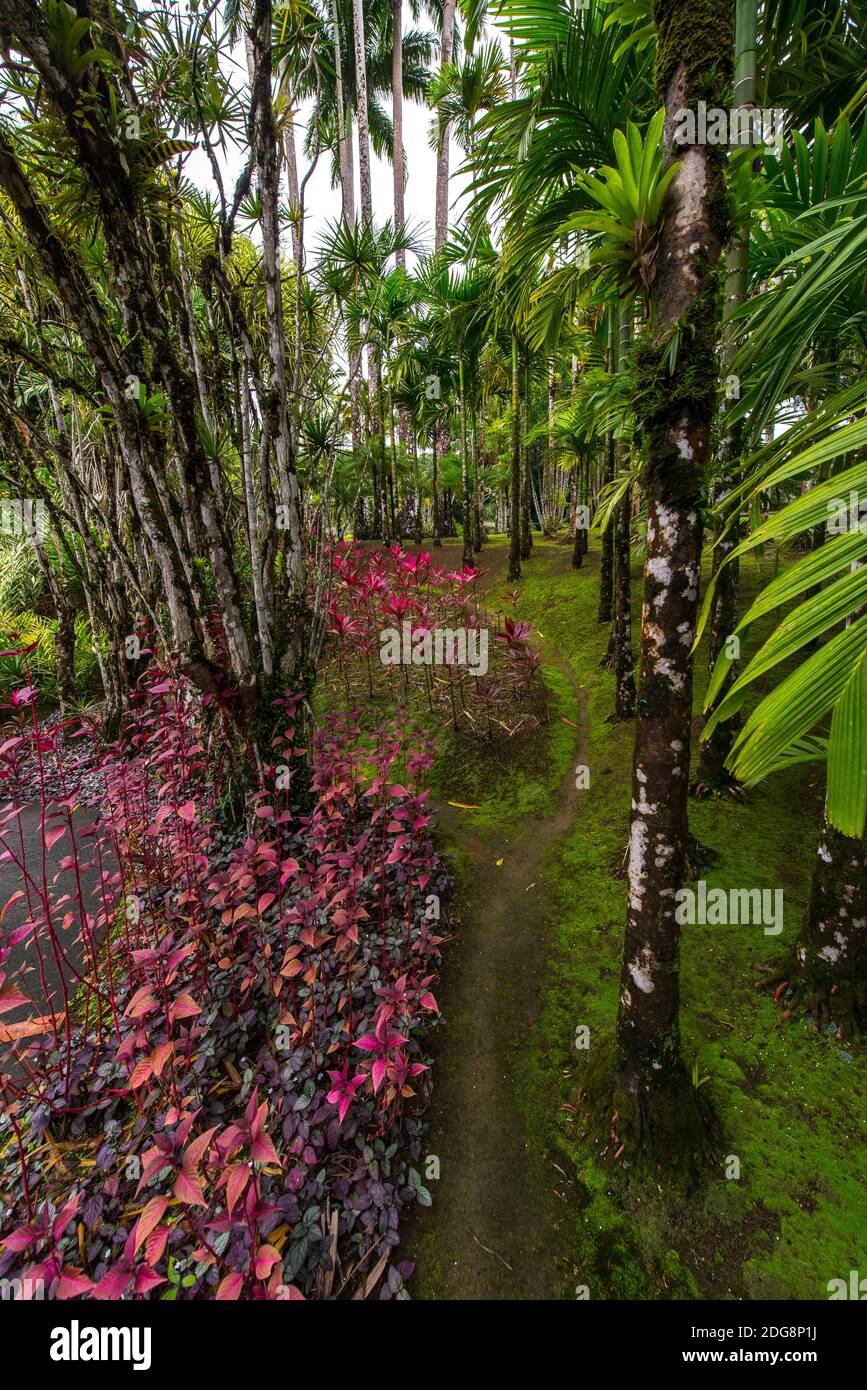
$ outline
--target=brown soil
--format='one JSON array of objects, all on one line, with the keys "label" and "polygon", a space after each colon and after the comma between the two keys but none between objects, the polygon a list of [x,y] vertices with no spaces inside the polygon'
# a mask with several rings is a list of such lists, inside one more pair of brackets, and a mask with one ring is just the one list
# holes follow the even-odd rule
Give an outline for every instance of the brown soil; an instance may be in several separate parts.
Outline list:
[{"label": "brown soil", "polygon": [[[568,673],[575,701],[565,714],[579,726],[574,756],[552,817],[519,825],[512,832],[472,830],[470,813],[446,805],[439,808],[441,842],[458,857],[458,881],[452,909],[455,936],[445,949],[445,965],[438,995],[445,1021],[434,1040],[434,1090],[423,1156],[436,1155],[440,1164],[440,1180],[426,1182],[434,1197],[431,1209],[418,1208],[406,1223],[400,1254],[418,1264],[409,1292],[416,1298],[459,1299],[545,1299],[557,1297],[564,1285],[571,1199],[565,1175],[544,1151],[544,1139],[528,1130],[517,1096],[517,1074],[539,1011],[548,953],[547,907],[540,885],[546,854],[570,828],[579,810],[573,766],[586,760],[586,714],[583,695],[567,664],[546,643],[546,657]],[[482,563],[490,574],[494,555],[486,555]]]}]

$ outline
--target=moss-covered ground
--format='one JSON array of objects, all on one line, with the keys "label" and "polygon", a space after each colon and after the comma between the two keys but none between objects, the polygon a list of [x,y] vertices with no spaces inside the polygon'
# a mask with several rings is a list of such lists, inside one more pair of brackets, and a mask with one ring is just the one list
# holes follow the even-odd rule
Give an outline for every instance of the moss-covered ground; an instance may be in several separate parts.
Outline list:
[{"label": "moss-covered ground", "polygon": [[[668,1297],[826,1298],[828,1280],[867,1266],[867,1210],[863,1182],[867,1132],[867,1063],[862,1052],[798,1023],[785,1023],[769,997],[757,991],[754,965],[792,942],[803,916],[820,820],[820,772],[801,767],[753,789],[744,803],[723,799],[691,803],[691,829],[717,860],[703,875],[710,887],[783,888],[784,931],[770,938],[757,926],[686,926],[682,951],[682,1027],[685,1053],[699,1083],[709,1085],[724,1140],[717,1174],[691,1201],[629,1180],[628,1170],[611,1182],[581,1147],[581,1114],[556,1108],[574,1103],[582,1067],[571,1041],[578,1023],[588,1024],[592,1038],[609,1031],[616,1008],[625,884],[615,875],[627,832],[632,727],[606,723],[613,703],[613,678],[597,666],[603,642],[596,627],[595,566],[572,574],[554,546],[536,546],[524,583],[524,610],[560,648],[587,693],[591,728],[591,781],[581,819],[550,860],[545,881],[550,895],[550,977],[522,1091],[530,1125],[556,1131],[557,1142],[575,1165],[582,1199],[577,1220],[578,1277],[595,1298]],[[770,574],[771,559],[744,570],[746,593]],[[702,652],[696,665],[696,710],[705,684]]]}]

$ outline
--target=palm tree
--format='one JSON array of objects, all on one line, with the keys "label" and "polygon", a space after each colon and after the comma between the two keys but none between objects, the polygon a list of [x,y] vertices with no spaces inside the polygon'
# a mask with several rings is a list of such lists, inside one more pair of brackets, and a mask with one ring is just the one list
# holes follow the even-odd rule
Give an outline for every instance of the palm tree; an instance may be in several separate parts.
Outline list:
[{"label": "palm tree", "polygon": [[[734,631],[737,621],[737,566],[727,565],[720,571],[723,562],[738,541],[737,525],[716,535],[712,555],[712,573],[721,575],[714,594],[714,610],[709,636],[708,663],[712,670]],[[747,297],[750,230],[748,204],[736,229],[727,255],[724,321],[724,365],[733,360],[737,329],[734,317]],[[754,0],[737,0],[735,31],[735,109],[749,109],[755,105],[757,89],[756,51],[757,33],[757,6]],[[702,789],[719,789],[731,786],[731,779],[725,765],[730,752],[736,725],[731,722],[718,726],[711,737],[702,741],[696,785]],[[715,483],[716,494],[724,497],[730,485],[730,476],[740,458],[744,437],[743,420],[739,420],[724,428],[719,448],[722,475]],[[730,662],[730,679],[734,679],[736,663]],[[753,127],[747,126],[749,139]]]},{"label": "palm tree", "polygon": [[[622,720],[632,719],[635,713],[636,691],[635,687],[632,636],[631,593],[631,554],[632,488],[628,483],[615,511],[613,524],[608,528],[612,531],[614,604],[612,627],[612,640],[615,674],[615,717]],[[632,324],[631,319],[631,307],[627,302],[620,307],[619,371],[624,372],[629,359]],[[622,436],[617,443],[618,470],[621,476],[628,467],[629,449],[626,438]]]},{"label": "palm tree", "polygon": [[350,226],[355,223],[354,169],[351,117],[346,100],[343,71],[343,55],[338,0],[330,0],[330,21],[333,34],[336,114],[337,126],[338,156],[343,218]]},{"label": "palm tree", "polygon": [[373,220],[370,156],[370,137],[365,40],[364,0],[352,0],[355,65],[355,79],[357,99],[358,143],[361,215],[363,223],[370,226]]},{"label": "palm tree", "polygon": [[[435,228],[434,249],[439,250],[444,246],[447,235],[449,206],[448,202],[449,184],[449,137],[446,129],[438,149],[437,158],[435,205]],[[441,73],[452,61],[454,38],[456,0],[444,0],[442,15],[442,24],[440,50]]]},{"label": "palm tree", "polygon": [[[749,786],[791,763],[815,761],[827,763],[827,792],[808,912],[795,950],[766,974],[793,1015],[799,1002],[811,1009],[816,1026],[832,1012],[840,1026],[863,1026],[867,975],[861,927],[867,776],[862,730],[865,657],[865,543],[857,517],[832,528],[825,523],[844,498],[864,487],[863,345],[854,327],[863,313],[867,226],[856,193],[867,170],[867,122],[855,141],[844,116],[829,139],[821,120],[815,120],[811,146],[799,130],[777,155],[764,155],[763,215],[775,236],[759,241],[754,256],[757,289],[752,310],[743,320],[742,344],[732,366],[745,385],[737,410],[755,437],[786,401],[811,399],[812,410],[796,409],[785,432],[748,456],[719,507],[722,537],[735,536],[748,517],[753,528],[743,541],[730,547],[705,602],[703,624],[712,616],[716,587],[744,557],[770,541],[789,546],[811,542],[810,548],[766,588],[733,630],[740,643],[757,620],[789,604],[769,638],[734,680],[725,651],[716,660],[706,699],[708,741],[729,723],[727,771]],[[759,677],[777,680],[739,727],[736,722]],[[760,505],[776,498],[776,511],[759,521]],[[813,396],[818,366],[824,399]],[[798,660],[788,673],[781,664]]]},{"label": "palm tree", "polygon": [[481,240],[471,247],[469,242],[461,241],[447,245],[420,269],[419,278],[430,307],[427,326],[432,339],[441,351],[453,350],[457,364],[457,381],[461,452],[463,564],[473,565],[473,489],[470,480],[468,422],[468,403],[475,399],[478,389],[478,372],[482,346],[491,326],[493,287],[497,266],[497,259],[490,241]]},{"label": "palm tree", "polygon": [[521,452],[521,401],[520,378],[520,349],[517,331],[513,328],[511,334],[511,435],[510,511],[509,532],[510,540],[508,574],[509,581],[515,581],[521,578],[521,499],[522,487]]},{"label": "palm tree", "polygon": [[[395,228],[401,232],[405,226],[404,192],[405,173],[403,137],[403,65],[402,42],[402,0],[392,0],[392,28],[393,34],[392,89],[393,129],[394,218]],[[396,264],[405,270],[405,254],[402,250],[397,253]]]},{"label": "palm tree", "polygon": [[702,537],[701,496],[716,403],[718,322],[716,272],[728,230],[721,208],[725,206],[725,165],[718,148],[691,145],[676,165],[671,144],[674,116],[683,104],[683,90],[712,107],[725,105],[732,67],[733,17],[731,6],[722,4],[709,13],[700,44],[683,45],[691,23],[689,0],[659,0],[655,5],[658,95],[666,110],[666,159],[674,174],[666,193],[652,288],[650,334],[637,349],[637,369],[643,383],[636,406],[646,441],[647,535],[640,651],[640,689],[633,764],[633,804],[629,843],[629,894],[617,1026],[616,1090],[630,1107],[637,1140],[653,1149],[687,1153],[702,1140],[702,1126],[690,1123],[694,1094],[681,1059],[679,1025],[679,927],[675,917],[675,893],[685,879],[687,811],[692,709],[692,664],[688,642],[696,630]]}]

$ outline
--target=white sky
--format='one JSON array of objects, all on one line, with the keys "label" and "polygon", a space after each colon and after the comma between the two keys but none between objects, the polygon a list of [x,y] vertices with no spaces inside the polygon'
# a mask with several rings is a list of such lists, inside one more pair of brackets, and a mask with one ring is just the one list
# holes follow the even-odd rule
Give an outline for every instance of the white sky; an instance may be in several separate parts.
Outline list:
[{"label": "white sky", "polygon": [[[404,146],[408,177],[405,193],[405,214],[407,225],[420,233],[421,238],[432,247],[435,204],[436,155],[429,142],[432,113],[426,106],[404,99]],[[340,187],[331,187],[331,154],[327,151],[322,154],[305,191],[305,240],[308,264],[324,229],[340,217]],[[371,179],[374,220],[378,225],[393,216],[393,172],[391,164],[371,153]],[[201,187],[213,189],[211,170],[205,151],[200,149],[190,154],[184,172]],[[450,200],[452,206],[469,180],[456,173],[465,157],[453,138],[450,143]],[[227,157],[221,161],[227,198],[243,166],[244,150],[230,147]],[[307,164],[303,157],[304,135],[303,123],[311,115],[308,105],[299,116],[296,133],[300,181],[306,172]],[[247,79],[242,45],[231,54],[237,81]],[[359,205],[357,127],[353,121],[356,209]],[[408,7],[404,4],[404,32],[413,23]],[[430,66],[436,71],[439,59],[435,52]]]}]

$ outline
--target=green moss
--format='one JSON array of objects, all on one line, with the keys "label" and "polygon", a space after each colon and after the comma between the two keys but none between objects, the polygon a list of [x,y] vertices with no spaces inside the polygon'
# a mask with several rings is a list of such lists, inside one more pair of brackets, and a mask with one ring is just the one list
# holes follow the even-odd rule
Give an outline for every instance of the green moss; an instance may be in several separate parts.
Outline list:
[{"label": "green moss", "polygon": [[683,418],[709,418],[715,410],[719,375],[716,344],[722,304],[723,276],[718,266],[707,278],[701,290],[677,325],[646,334],[636,344],[632,372],[632,392],[648,441],[645,486],[654,472],[664,474],[667,499],[684,506],[702,506],[703,481],[691,460],[684,459],[670,441],[671,428]]},{"label": "green moss", "polygon": [[[844,1049],[801,1024],[784,1025],[770,998],[755,989],[754,963],[774,956],[796,937],[806,904],[821,811],[820,775],[797,768],[754,789],[745,803],[717,800],[690,804],[690,830],[716,854],[716,865],[702,874],[710,887],[779,886],[784,889],[784,927],[781,937],[765,937],[757,926],[685,928],[682,951],[682,1030],[685,1054],[709,1080],[701,1089],[719,1118],[720,1134],[707,1180],[699,1193],[677,1183],[660,1186],[622,1161],[615,1173],[599,1165],[592,1150],[590,1120],[578,1102],[586,1056],[574,1048],[576,1025],[589,1026],[592,1046],[610,1034],[616,1014],[626,888],[620,873],[628,831],[633,727],[607,721],[613,707],[613,676],[597,666],[603,640],[595,620],[597,566],[565,572],[556,546],[538,542],[521,587],[520,616],[536,622],[573,667],[587,698],[592,779],[574,827],[551,855],[542,887],[549,903],[551,965],[542,1010],[519,1076],[519,1094],[531,1148],[554,1148],[557,1163],[576,1181],[574,1285],[588,1286],[591,1298],[827,1298],[827,1281],[867,1264],[867,1229],[859,1155],[867,1139],[867,1059],[849,1042]],[[773,557],[743,566],[744,601],[765,582],[774,562]],[[696,665],[696,709],[707,678],[703,652]],[[724,1177],[729,1155],[740,1160],[740,1179]],[[636,620],[642,598],[637,581],[633,586]],[[768,629],[761,624],[751,640],[763,642]]]},{"label": "green moss", "polygon": [[720,4],[712,0],[655,0],[653,7],[657,37],[655,80],[659,101],[664,102],[670,81],[680,65],[684,69],[685,103],[689,108],[702,99],[710,106],[728,106],[733,80],[734,20],[733,5]]}]

